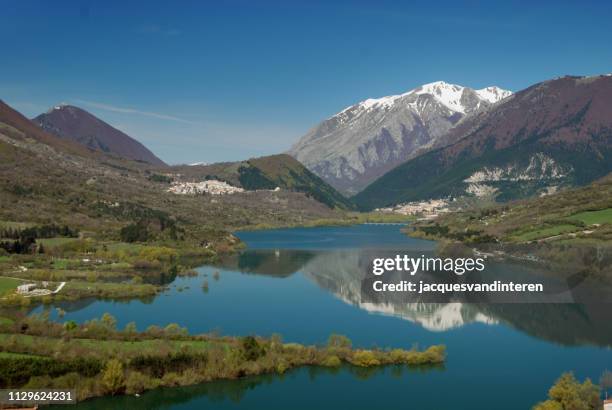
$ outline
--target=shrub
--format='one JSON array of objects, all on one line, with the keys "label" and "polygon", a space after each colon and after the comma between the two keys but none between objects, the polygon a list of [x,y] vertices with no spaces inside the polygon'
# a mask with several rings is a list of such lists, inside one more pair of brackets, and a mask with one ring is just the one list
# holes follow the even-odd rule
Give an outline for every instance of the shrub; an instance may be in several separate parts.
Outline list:
[{"label": "shrub", "polygon": [[241,339],[242,354],[245,361],[254,361],[265,355],[265,349],[260,344],[254,336],[248,336]]},{"label": "shrub", "polygon": [[150,234],[147,225],[143,223],[132,223],[122,228],[120,232],[120,237],[122,241],[130,243],[137,242],[146,242],[149,238]]},{"label": "shrub", "polygon": [[350,362],[355,365],[363,367],[377,366],[380,365],[380,361],[372,351],[366,350],[357,350],[350,358]]},{"label": "shrub", "polygon": [[141,393],[141,392],[157,387],[159,384],[159,382],[149,376],[136,371],[132,371],[128,373],[126,380],[126,393],[129,394]]},{"label": "shrub", "polygon": [[104,313],[101,319],[101,322],[110,330],[116,330],[116,326],[117,322],[116,320],[113,316],[108,313]]},{"label": "shrub", "polygon": [[322,366],[331,367],[337,367],[341,365],[341,360],[335,355],[331,355],[327,357],[326,357],[321,364]]},{"label": "shrub", "polygon": [[540,403],[533,407],[534,410],[552,410],[561,409],[584,410],[597,410],[601,409],[600,392],[598,386],[594,385],[588,378],[582,384],[576,380],[572,373],[564,373],[550,389],[548,394],[549,400]]},{"label": "shrub", "polygon": [[276,372],[280,374],[283,374],[288,369],[288,365],[284,361],[280,361],[276,366]]},{"label": "shrub", "polygon": [[102,383],[107,393],[113,395],[122,391],[125,386],[125,378],[124,374],[123,365],[119,360],[115,359],[110,359],[107,363],[102,375]]},{"label": "shrub", "polygon": [[63,326],[66,331],[70,331],[75,330],[78,326],[76,322],[72,320],[68,320],[70,321],[65,322]]},{"label": "shrub", "polygon": [[98,360],[81,358],[63,361],[46,358],[2,358],[0,361],[0,386],[5,387],[10,387],[24,385],[32,376],[42,376],[57,377],[68,373],[75,372],[87,377],[91,377],[99,373],[101,368],[101,364]]},{"label": "shrub", "polygon": [[207,355],[199,353],[197,354],[177,353],[164,356],[156,356],[146,355],[134,357],[130,362],[130,368],[146,373],[154,377],[159,378],[168,373],[177,373],[185,370],[191,367],[207,364]]},{"label": "shrub", "polygon": [[179,386],[180,384],[181,379],[180,375],[174,372],[169,372],[164,375],[162,379],[162,382],[164,386]]},{"label": "shrub", "polygon": [[340,349],[349,349],[352,347],[352,343],[350,339],[347,337],[343,335],[335,334],[333,334],[329,337],[327,346],[331,348]]},{"label": "shrub", "polygon": [[174,323],[169,323],[164,329],[164,333],[168,336],[187,336],[188,334],[188,329],[183,327],[180,327],[178,324]]}]

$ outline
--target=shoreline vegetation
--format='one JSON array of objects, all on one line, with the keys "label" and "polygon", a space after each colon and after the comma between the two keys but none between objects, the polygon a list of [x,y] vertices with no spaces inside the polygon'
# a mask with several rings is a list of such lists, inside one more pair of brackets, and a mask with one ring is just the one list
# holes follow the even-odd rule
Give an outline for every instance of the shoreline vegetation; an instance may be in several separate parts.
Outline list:
[{"label": "shoreline vegetation", "polygon": [[159,387],[185,386],[223,379],[235,379],[262,374],[282,374],[291,369],[304,366],[318,366],[332,368],[351,366],[364,369],[392,365],[431,369],[443,366],[446,358],[446,348],[442,345],[430,346],[424,350],[410,349],[369,349],[355,348],[346,336],[331,334],[325,346],[306,346],[295,343],[284,343],[279,335],[263,338],[254,336],[236,337],[223,337],[212,334],[190,335],[186,329],[172,323],[164,328],[152,326],[139,333],[134,323],[130,323],[122,330],[116,329],[116,320],[108,314],[81,324],[70,321],[63,323],[51,322],[45,314],[27,316],[17,314],[0,320],[0,388],[62,388],[76,389],[79,401],[104,395],[137,394]]},{"label": "shoreline vegetation", "polygon": [[238,227],[235,231],[252,231],[270,229],[297,228],[323,227],[326,226],[346,226],[371,223],[383,224],[386,223],[407,223],[415,221],[415,217],[407,215],[379,212],[359,213],[361,212],[347,212],[342,217],[330,218],[322,218],[306,221],[302,223],[281,224],[267,223],[261,223],[254,225],[247,225],[242,227]]},{"label": "shoreline vegetation", "polygon": [[608,176],[588,186],[559,192],[548,196],[443,214],[431,221],[419,221],[404,230],[409,236],[440,241],[440,251],[464,254],[476,251],[487,256],[520,260],[528,262],[546,264],[557,270],[569,273],[582,273],[601,280],[610,280],[612,273],[612,189],[612,176]]},{"label": "shoreline vegetation", "polygon": [[[325,346],[306,346],[295,343],[283,343],[281,337],[192,335],[175,323],[164,327],[152,326],[140,332],[133,322],[120,331],[116,327],[116,319],[108,315],[79,324],[71,320],[62,323],[49,320],[49,308],[42,314],[29,314],[35,305],[93,297],[103,299],[151,298],[164,290],[178,276],[196,274],[193,267],[215,262],[219,257],[239,251],[245,245],[231,233],[215,231],[211,239],[197,240],[184,238],[198,235],[187,225],[181,227],[165,221],[156,233],[150,223],[138,222],[126,225],[115,235],[102,235],[66,227],[60,228],[30,223],[0,222],[0,381],[0,388],[70,388],[78,391],[78,400],[108,395],[137,394],[159,387],[189,386],[214,380],[235,379],[262,374],[282,374],[290,369],[306,366],[316,366],[333,369],[342,366],[364,369],[393,365],[427,369],[443,366],[446,358],[445,346],[439,345],[422,350],[353,348],[351,341],[342,335],[332,335]],[[311,219],[301,224],[250,224],[246,229],[262,229],[292,226],[338,226],[365,223],[402,223],[411,220],[405,216],[351,213],[340,213],[338,218]],[[15,289],[24,284],[32,285],[32,290]],[[58,309],[59,321],[64,316]]]},{"label": "shoreline vegetation", "polygon": [[[128,225],[121,229],[118,240],[100,239],[92,233],[85,233],[66,227],[61,228],[70,232],[71,236],[56,236],[58,229],[47,229],[51,226],[0,221],[0,242],[5,246],[0,248],[0,306],[29,307],[37,304],[94,297],[104,299],[150,298],[161,292],[177,276],[193,274],[193,268],[208,263],[214,263],[221,255],[237,252],[245,245],[231,233],[219,235],[213,240],[192,241],[164,238],[147,238],[149,229],[139,224]],[[349,212],[335,218],[323,218],[289,224],[277,223],[248,225],[235,230],[257,230],[295,227],[344,226],[366,223],[407,223],[413,219],[400,215]],[[34,284],[39,291],[27,293],[16,293],[16,288],[23,284]],[[45,232],[50,231],[52,235],[40,235],[41,230]],[[61,285],[61,292],[54,291]]]},{"label": "shoreline vegetation", "polygon": [[562,410],[566,409],[585,410],[598,410],[602,408],[601,389],[609,387],[612,380],[612,373],[606,371],[601,378],[601,387],[592,383],[588,377],[582,384],[577,380],[572,372],[563,373],[555,383],[549,390],[548,395],[548,399],[533,406],[531,410]]}]

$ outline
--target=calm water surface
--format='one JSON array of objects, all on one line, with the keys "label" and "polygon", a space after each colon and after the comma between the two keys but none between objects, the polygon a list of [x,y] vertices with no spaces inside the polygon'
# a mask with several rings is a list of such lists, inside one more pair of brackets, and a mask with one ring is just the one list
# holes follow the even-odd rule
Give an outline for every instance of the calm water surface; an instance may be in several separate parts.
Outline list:
[{"label": "calm water surface", "polygon": [[[120,326],[134,320],[141,329],[153,324],[177,323],[195,333],[214,331],[230,335],[281,333],[284,340],[308,344],[325,342],[331,332],[348,335],[356,346],[409,347],[443,343],[447,346],[448,360],[443,368],[419,371],[396,366],[366,371],[347,366],[334,371],[315,368],[298,369],[281,376],[263,376],[234,381],[222,381],[185,388],[159,389],[140,396],[95,399],[68,408],[75,409],[203,409],[345,408],[360,409],[397,408],[432,409],[452,408],[471,409],[496,409],[527,409],[544,398],[549,387],[563,371],[573,370],[579,378],[590,377],[596,380],[606,368],[612,368],[612,314],[606,305],[533,304],[437,303],[407,303],[401,299],[365,300],[361,290],[363,273],[373,255],[398,252],[415,255],[431,255],[436,243],[405,237],[397,225],[362,225],[351,227],[301,228],[238,233],[249,246],[242,254],[229,257],[217,266],[204,266],[198,269],[199,277],[176,278],[165,293],[149,301],[112,302],[92,300],[60,305],[67,312],[63,320],[85,321],[108,312],[116,317]],[[544,275],[535,268],[493,262],[488,268],[494,274],[524,277]],[[209,291],[203,292],[202,284],[207,279]]]}]

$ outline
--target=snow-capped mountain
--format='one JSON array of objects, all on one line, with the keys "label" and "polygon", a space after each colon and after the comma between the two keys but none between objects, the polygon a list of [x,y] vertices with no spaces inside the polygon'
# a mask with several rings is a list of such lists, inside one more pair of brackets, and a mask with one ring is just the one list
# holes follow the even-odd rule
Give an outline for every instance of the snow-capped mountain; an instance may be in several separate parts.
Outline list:
[{"label": "snow-capped mountain", "polygon": [[313,128],[290,149],[289,153],[326,181],[346,194],[354,194],[393,167],[425,151],[450,129],[468,115],[485,110],[495,103],[511,95],[511,92],[494,86],[476,90],[470,88],[438,81],[417,88],[402,94],[366,100],[345,109]]},{"label": "snow-capped mountain", "polygon": [[587,184],[612,172],[612,77],[598,75],[588,77],[568,76],[535,84],[512,95],[483,112],[467,117],[436,142],[436,148],[403,163],[376,180],[351,199],[363,210],[392,206],[397,204],[468,195],[490,196],[499,202],[549,194],[559,189]]}]

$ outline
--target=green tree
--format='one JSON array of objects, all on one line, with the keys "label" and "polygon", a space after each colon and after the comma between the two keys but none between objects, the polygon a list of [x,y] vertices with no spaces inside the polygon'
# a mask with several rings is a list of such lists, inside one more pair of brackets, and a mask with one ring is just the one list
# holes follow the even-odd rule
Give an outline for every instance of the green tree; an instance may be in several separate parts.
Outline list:
[{"label": "green tree", "polygon": [[241,342],[243,353],[243,358],[248,361],[254,361],[262,357],[265,353],[265,349],[260,344],[255,337],[251,336],[243,337]]},{"label": "green tree", "polygon": [[116,328],[117,321],[116,320],[113,316],[108,313],[104,313],[101,319],[102,322],[105,326],[111,330],[115,330]]},{"label": "green tree", "polygon": [[593,384],[588,378],[581,384],[570,371],[562,375],[550,389],[548,395],[550,399],[533,407],[534,410],[554,410],[558,409],[565,410],[599,410],[601,406],[600,394],[599,387]]},{"label": "green tree", "polygon": [[347,337],[343,335],[335,334],[333,334],[329,336],[327,345],[331,348],[342,349],[349,349],[352,347],[352,343],[350,339]]},{"label": "green tree", "polygon": [[68,331],[71,331],[77,328],[78,326],[76,322],[72,320],[70,320],[64,323],[64,329]]},{"label": "green tree", "polygon": [[129,335],[133,335],[137,333],[137,328],[136,323],[132,321],[125,325],[124,332]]},{"label": "green tree", "polygon": [[120,392],[124,387],[125,383],[125,379],[123,365],[118,359],[112,359],[107,362],[104,370],[102,376],[102,383],[104,387],[109,394],[113,395]]},{"label": "green tree", "polygon": [[535,406],[534,406],[533,410],[565,410],[562,405],[558,402],[553,400],[547,400],[545,401],[540,403]]}]

